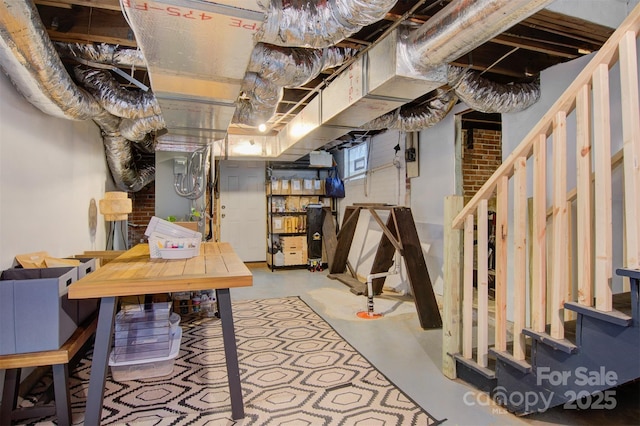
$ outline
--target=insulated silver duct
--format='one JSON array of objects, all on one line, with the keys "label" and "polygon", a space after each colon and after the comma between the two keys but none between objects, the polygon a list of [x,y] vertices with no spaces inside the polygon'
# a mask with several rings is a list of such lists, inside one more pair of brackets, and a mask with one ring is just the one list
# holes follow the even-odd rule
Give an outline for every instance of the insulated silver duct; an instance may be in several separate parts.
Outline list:
[{"label": "insulated silver duct", "polygon": [[458,97],[470,107],[478,111],[486,113],[510,113],[522,111],[537,102],[540,97],[540,82],[509,84],[498,84],[482,78],[477,72],[454,66],[449,66],[447,76],[448,83],[455,91]]},{"label": "insulated silver duct", "polygon": [[402,47],[409,62],[418,70],[427,70],[439,65],[448,64],[467,53],[519,22],[525,19],[554,1],[555,0],[454,0],[436,14],[407,38]]},{"label": "insulated silver duct", "polygon": [[134,120],[125,118],[120,122],[119,129],[121,135],[131,141],[143,141],[149,132],[165,129],[166,125],[162,115],[152,115],[154,116],[139,118]]},{"label": "insulated silver duct", "polygon": [[247,71],[256,73],[262,78],[282,87],[295,87],[302,86],[315,78],[323,71],[343,64],[357,53],[357,49],[332,47],[321,49],[314,49],[283,47],[268,45],[259,42],[254,48]]},{"label": "insulated silver duct", "polygon": [[251,59],[242,86],[242,94],[237,102],[233,122],[254,127],[267,122],[274,114],[283,94],[282,87],[296,87],[304,85],[319,75],[323,70],[340,65],[357,53],[356,49],[331,47],[322,49],[295,48],[274,46],[258,43],[253,49]]},{"label": "insulated silver duct", "polygon": [[143,140],[136,142],[135,147],[140,151],[149,154],[155,154],[157,143],[156,139],[150,134],[146,134]]},{"label": "insulated silver duct", "polygon": [[77,87],[66,71],[52,44],[32,2],[28,0],[0,0],[0,64],[16,87],[29,102],[45,113],[57,117],[75,120],[85,120],[97,116],[102,109],[93,97],[81,89]]},{"label": "insulated silver duct", "polygon": [[260,5],[265,11],[265,18],[262,26],[255,35],[255,40],[281,46],[289,46],[319,48],[332,46],[357,32],[365,26],[378,21],[396,4],[397,0],[258,0]]},{"label": "insulated silver duct", "polygon": [[236,110],[234,116],[233,123],[242,124],[254,127],[266,122],[275,112],[278,104],[282,98],[283,92],[282,88],[260,77],[257,73],[246,73],[242,88],[243,97],[242,95],[236,104]]},{"label": "insulated silver duct", "polygon": [[114,178],[119,189],[130,192],[136,192],[140,190],[155,179],[155,162],[152,156],[143,156],[139,159],[133,149],[133,144],[125,138],[121,136],[109,136],[105,135],[103,139],[108,166]]},{"label": "insulated silver duct", "polygon": [[119,136],[120,134],[119,127],[122,120],[121,118],[114,115],[103,109],[101,113],[92,119],[100,128],[103,134],[103,135],[114,136]]},{"label": "insulated silver duct", "polygon": [[54,42],[55,47],[61,57],[78,59],[103,64],[141,68],[146,68],[146,63],[141,51],[137,49],[124,49],[116,46],[103,43],[99,44],[88,44],[70,43]]},{"label": "insulated silver duct", "polygon": [[84,68],[76,67],[74,71],[77,78],[91,94],[93,94],[103,108],[115,115],[120,117],[132,119],[142,118],[161,114],[160,109],[153,93],[141,91],[131,91],[124,88],[113,78],[109,71],[100,69]]},{"label": "insulated silver duct", "polygon": [[105,110],[91,94],[76,85],[65,69],[43,26],[33,2],[29,0],[0,0],[0,64],[16,87],[29,102],[45,113],[57,117],[76,120],[92,119],[101,128],[109,169],[118,188],[128,191],[137,191],[154,180],[155,170],[155,163],[149,160],[149,154],[144,159],[138,154],[134,159],[131,143],[120,135],[119,127],[121,119]]},{"label": "insulated silver duct", "polygon": [[365,124],[360,128],[368,130],[396,129],[407,132],[413,132],[433,126],[442,120],[451,110],[458,100],[457,96],[450,90],[440,89],[436,89],[436,93],[434,97],[421,106],[403,107],[384,115]]}]

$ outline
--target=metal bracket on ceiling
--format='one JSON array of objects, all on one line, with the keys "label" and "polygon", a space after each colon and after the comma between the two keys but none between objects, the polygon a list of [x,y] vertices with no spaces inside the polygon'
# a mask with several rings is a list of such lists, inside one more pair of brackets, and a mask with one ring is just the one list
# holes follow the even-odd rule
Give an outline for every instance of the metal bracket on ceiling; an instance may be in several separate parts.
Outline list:
[{"label": "metal bracket on ceiling", "polygon": [[73,58],[78,62],[91,67],[109,70],[116,73],[145,92],[149,91],[149,87],[144,84],[115,66],[103,64],[85,60],[80,58]]}]

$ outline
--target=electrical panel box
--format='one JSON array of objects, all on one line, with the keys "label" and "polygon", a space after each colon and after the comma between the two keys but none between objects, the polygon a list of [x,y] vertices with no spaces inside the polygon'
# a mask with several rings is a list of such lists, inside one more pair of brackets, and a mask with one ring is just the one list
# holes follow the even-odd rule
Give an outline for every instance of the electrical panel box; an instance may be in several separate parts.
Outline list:
[{"label": "electrical panel box", "polygon": [[181,158],[174,158],[174,175],[179,175],[177,174],[186,175],[187,169],[187,159],[183,157],[179,157]]}]

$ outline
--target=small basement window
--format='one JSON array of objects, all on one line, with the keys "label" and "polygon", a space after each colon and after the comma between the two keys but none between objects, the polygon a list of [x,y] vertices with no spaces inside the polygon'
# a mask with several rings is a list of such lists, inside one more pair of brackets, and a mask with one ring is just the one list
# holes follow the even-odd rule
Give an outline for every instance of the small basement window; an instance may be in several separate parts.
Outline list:
[{"label": "small basement window", "polygon": [[365,176],[368,164],[368,150],[369,146],[368,142],[364,142],[355,146],[345,149],[345,167],[344,178],[360,178]]}]

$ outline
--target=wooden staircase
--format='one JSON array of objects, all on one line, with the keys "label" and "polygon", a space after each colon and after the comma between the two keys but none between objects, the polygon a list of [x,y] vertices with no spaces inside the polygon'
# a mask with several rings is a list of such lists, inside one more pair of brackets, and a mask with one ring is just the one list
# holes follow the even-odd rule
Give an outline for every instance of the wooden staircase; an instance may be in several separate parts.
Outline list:
[{"label": "wooden staircase", "polygon": [[[495,402],[518,415],[540,412],[563,403],[578,409],[593,408],[614,409],[616,396],[609,389],[640,378],[640,307],[639,303],[640,267],[640,112],[637,43],[640,26],[640,6],[636,7],[558,100],[466,205],[459,196],[448,196],[445,205],[445,281],[443,331],[443,373],[449,378],[460,378],[489,393]],[[495,291],[494,318],[489,312],[487,233],[488,200],[496,196]],[[610,80],[620,80],[621,120],[611,119]],[[622,215],[622,239],[613,239],[613,220]],[[612,174],[622,171],[623,189],[612,186]],[[612,285],[614,265],[623,265],[615,271],[622,280],[622,289]],[[567,188],[568,172],[576,168],[575,188]],[[622,213],[614,204],[622,197]],[[554,153],[547,168],[548,151]],[[566,129],[575,127],[575,137]],[[619,78],[611,69],[619,68]],[[534,182],[529,192],[526,182]]]},{"label": "wooden staircase", "polygon": [[[638,315],[638,290],[640,271],[632,270],[618,270],[621,274],[636,276],[631,281],[631,292],[618,294],[618,308],[606,313],[576,304],[565,304],[566,308],[577,312],[575,339],[555,340],[546,333],[541,333],[525,328],[524,333],[532,338],[531,354],[527,361],[517,361],[510,354],[492,350],[496,358],[496,385],[491,391],[492,398],[515,414],[526,414],[545,411],[549,408],[563,404],[579,408],[606,409],[615,407],[615,393],[605,391],[640,377],[640,331]],[[580,402],[571,403],[582,398]]]}]

